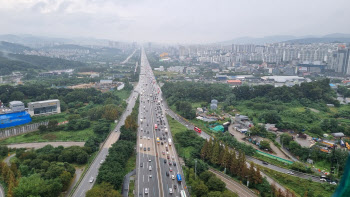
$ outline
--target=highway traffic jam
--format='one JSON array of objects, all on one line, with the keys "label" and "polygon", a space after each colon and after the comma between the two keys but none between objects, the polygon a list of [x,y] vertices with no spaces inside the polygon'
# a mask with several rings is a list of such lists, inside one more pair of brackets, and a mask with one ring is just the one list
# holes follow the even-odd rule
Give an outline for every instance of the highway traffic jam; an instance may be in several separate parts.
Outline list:
[{"label": "highway traffic jam", "polygon": [[166,117],[160,88],[157,84],[150,66],[144,51],[142,51],[141,60],[141,71],[139,83],[140,89],[139,124],[138,134],[137,177],[137,190],[139,196],[178,196],[185,197],[186,195],[182,181],[182,172],[181,167],[179,167],[178,157],[174,147],[172,138]]}]

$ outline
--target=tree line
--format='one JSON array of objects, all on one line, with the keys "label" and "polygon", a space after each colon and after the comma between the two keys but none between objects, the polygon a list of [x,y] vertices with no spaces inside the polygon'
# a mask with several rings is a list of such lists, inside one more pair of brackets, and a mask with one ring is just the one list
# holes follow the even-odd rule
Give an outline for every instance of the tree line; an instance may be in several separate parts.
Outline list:
[{"label": "tree line", "polygon": [[106,190],[111,192],[108,196],[121,196],[117,191],[121,188],[124,176],[128,173],[125,168],[126,168],[126,164],[129,158],[135,156],[135,150],[134,150],[136,142],[138,125],[137,122],[139,99],[137,99],[136,103],[133,109],[131,114],[126,118],[124,124],[120,129],[120,136],[118,141],[112,145],[113,146],[109,149],[109,153],[105,160],[99,169],[99,171],[96,182],[99,184],[87,192],[86,197],[102,197],[106,196],[104,191]]},{"label": "tree line", "polygon": [[295,196],[294,192],[288,191],[286,195],[280,190],[276,189],[275,185],[270,185],[266,179],[262,177],[259,166],[255,166],[253,162],[248,165],[245,157],[245,153],[241,151],[236,152],[235,150],[230,150],[228,146],[216,139],[211,139],[205,142],[201,150],[201,159],[207,162],[211,165],[217,168],[225,169],[226,173],[234,177],[236,177],[244,183],[247,183],[249,180],[249,187],[258,190],[261,196]]}]

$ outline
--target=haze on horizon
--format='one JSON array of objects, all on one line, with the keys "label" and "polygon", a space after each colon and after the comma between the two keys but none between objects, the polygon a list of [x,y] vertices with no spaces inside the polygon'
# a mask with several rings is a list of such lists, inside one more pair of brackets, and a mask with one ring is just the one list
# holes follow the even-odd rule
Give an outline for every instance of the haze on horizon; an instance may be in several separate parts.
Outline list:
[{"label": "haze on horizon", "polygon": [[282,0],[221,0],[217,1],[207,0],[83,0],[1,0],[0,7],[0,34],[28,34],[44,36],[69,37],[86,37],[103,38],[122,41],[134,41],[143,42],[147,41],[171,43],[206,43],[229,40],[239,37],[259,37],[275,35],[291,35],[295,36],[314,35],[323,35],[333,33],[350,33],[349,12],[350,0]]}]

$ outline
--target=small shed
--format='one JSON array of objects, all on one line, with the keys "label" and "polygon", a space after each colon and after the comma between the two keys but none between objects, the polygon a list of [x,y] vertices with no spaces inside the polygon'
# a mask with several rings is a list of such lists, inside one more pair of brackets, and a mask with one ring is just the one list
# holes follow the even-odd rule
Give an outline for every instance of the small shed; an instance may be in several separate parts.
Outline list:
[{"label": "small shed", "polygon": [[216,110],[217,108],[217,104],[211,104],[210,106],[211,110]]}]

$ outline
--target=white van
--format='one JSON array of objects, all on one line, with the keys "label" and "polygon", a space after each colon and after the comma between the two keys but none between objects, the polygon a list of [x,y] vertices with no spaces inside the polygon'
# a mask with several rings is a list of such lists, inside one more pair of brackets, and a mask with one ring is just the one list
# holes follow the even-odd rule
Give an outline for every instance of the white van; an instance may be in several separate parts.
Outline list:
[{"label": "white van", "polygon": [[150,167],[149,165],[149,171],[153,170],[152,169],[151,165]]},{"label": "white van", "polygon": [[140,144],[140,149],[142,149],[142,144]]}]

